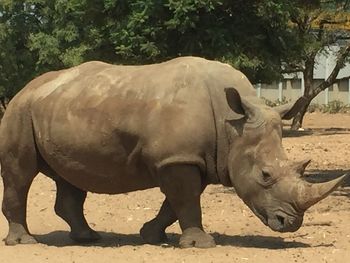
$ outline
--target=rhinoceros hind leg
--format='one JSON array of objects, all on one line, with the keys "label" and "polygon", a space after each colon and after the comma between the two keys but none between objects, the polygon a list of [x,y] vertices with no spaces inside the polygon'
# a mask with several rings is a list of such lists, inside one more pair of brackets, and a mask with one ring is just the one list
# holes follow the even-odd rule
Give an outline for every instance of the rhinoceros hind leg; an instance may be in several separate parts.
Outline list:
[{"label": "rhinoceros hind leg", "polygon": [[55,179],[57,190],[56,198],[55,209],[56,214],[66,221],[71,228],[70,237],[75,241],[84,243],[85,242],[93,242],[100,239],[100,235],[95,231],[90,228],[84,216],[83,211],[83,206],[87,193],[84,191],[72,185],[60,177],[56,176]]},{"label": "rhinoceros hind leg", "polygon": [[202,248],[209,247],[214,247],[215,245],[214,239],[203,231],[201,209],[200,202],[200,198],[203,188],[202,180],[200,171],[198,167],[194,165],[173,165],[161,169],[159,174],[161,191],[165,194],[172,209],[174,210],[183,233],[180,239],[180,247],[198,247]]},{"label": "rhinoceros hind leg", "polygon": [[35,162],[31,162],[31,155],[27,155],[28,165],[27,167],[18,167],[18,161],[10,156],[8,159],[4,158],[2,160],[1,174],[3,178],[4,190],[2,206],[2,211],[6,218],[9,224],[9,231],[7,236],[4,240],[6,245],[27,244],[32,244],[37,242],[29,233],[26,220],[27,204],[27,198],[30,186],[34,178],[37,174],[36,166]]},{"label": "rhinoceros hind leg", "polygon": [[160,210],[158,214],[155,218],[150,221],[145,223],[142,228],[141,227],[140,233],[145,242],[149,243],[150,244],[158,244],[167,242],[167,237],[165,233],[165,229],[172,224],[177,220],[176,214],[175,213],[171,207],[167,199],[165,199]]}]

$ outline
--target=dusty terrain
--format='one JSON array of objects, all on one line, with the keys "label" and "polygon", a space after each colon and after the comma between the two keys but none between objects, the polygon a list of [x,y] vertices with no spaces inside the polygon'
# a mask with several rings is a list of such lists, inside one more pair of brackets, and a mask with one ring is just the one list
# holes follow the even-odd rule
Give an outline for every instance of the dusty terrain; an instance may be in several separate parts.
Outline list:
[{"label": "dusty terrain", "polygon": [[[74,244],[68,237],[68,227],[53,211],[55,188],[52,181],[41,175],[35,179],[30,193],[28,205],[28,221],[30,229],[40,243],[35,245],[23,245],[8,247],[0,241],[0,263],[23,262],[137,262],[294,262],[349,262],[350,256],[350,180],[341,188],[329,197],[313,207],[306,213],[303,227],[298,232],[282,234],[271,231],[259,221],[231,190],[220,186],[210,186],[203,195],[202,201],[204,226],[206,230],[214,235],[218,246],[212,249],[178,249],[177,244],[180,232],[178,223],[167,229],[170,239],[169,244],[154,246],[144,244],[138,232],[144,222],[151,219],[157,212],[163,199],[162,195],[158,189],[149,190],[114,196],[89,194],[85,206],[86,216],[91,226],[100,232],[103,238],[100,242],[87,245]],[[338,175],[350,170],[350,115],[327,115],[315,113],[307,115],[304,126],[305,131],[294,133],[286,132],[283,143],[290,158],[297,160],[310,157],[313,161],[306,172],[311,175],[310,180],[318,181]],[[8,228],[6,220],[0,212],[0,239],[6,236]],[[0,183],[0,200],[2,200],[2,183]]]}]

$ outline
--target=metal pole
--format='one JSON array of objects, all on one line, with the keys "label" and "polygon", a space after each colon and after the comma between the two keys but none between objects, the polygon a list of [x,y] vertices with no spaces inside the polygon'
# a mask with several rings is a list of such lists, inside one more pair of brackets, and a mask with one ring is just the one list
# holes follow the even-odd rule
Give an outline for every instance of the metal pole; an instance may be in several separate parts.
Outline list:
[{"label": "metal pole", "polygon": [[[329,101],[329,90],[328,86],[325,90],[325,104],[328,105]],[[326,58],[325,69],[325,82],[327,79],[329,74],[328,71],[328,57]]]},{"label": "metal pole", "polygon": [[279,98],[278,98],[280,102],[282,102],[283,90],[282,82],[279,82],[278,84]]},{"label": "metal pole", "polygon": [[325,104],[328,105],[329,101],[329,88],[326,88],[325,91]]},{"label": "metal pole", "polygon": [[256,90],[257,94],[257,95],[260,99],[261,95],[261,83],[258,83],[257,86]]},{"label": "metal pole", "polygon": [[301,96],[303,96],[305,92],[305,88],[304,77],[302,73],[301,80]]},{"label": "metal pole", "polygon": [[350,106],[350,77],[348,80],[348,103]]}]

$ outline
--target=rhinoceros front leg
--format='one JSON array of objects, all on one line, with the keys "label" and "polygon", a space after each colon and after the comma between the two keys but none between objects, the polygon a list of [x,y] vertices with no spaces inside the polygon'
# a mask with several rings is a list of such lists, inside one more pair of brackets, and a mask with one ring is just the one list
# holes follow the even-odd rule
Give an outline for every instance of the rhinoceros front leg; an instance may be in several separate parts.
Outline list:
[{"label": "rhinoceros front leg", "polygon": [[82,190],[77,188],[58,176],[55,176],[54,179],[56,183],[57,189],[55,208],[56,215],[58,215],[68,223],[71,229],[70,236],[72,239],[78,242],[92,242],[97,240],[101,237],[98,233],[90,228],[85,218],[83,211],[83,205],[86,198],[87,193]]},{"label": "rhinoceros front leg", "polygon": [[177,220],[177,217],[174,211],[171,207],[167,199],[165,199],[161,207],[159,212],[155,218],[150,221],[145,223],[142,228],[141,227],[140,233],[142,237],[147,243],[152,244],[158,244],[167,241],[167,237],[165,233],[165,229],[172,224]]},{"label": "rhinoceros front leg", "polygon": [[200,196],[203,190],[200,170],[197,166],[191,165],[173,165],[162,168],[159,172],[161,190],[165,195],[171,207],[174,211],[178,220],[183,233],[181,235],[179,244],[181,248],[196,247],[202,248],[215,247],[214,238],[203,231],[201,210],[200,201]]}]

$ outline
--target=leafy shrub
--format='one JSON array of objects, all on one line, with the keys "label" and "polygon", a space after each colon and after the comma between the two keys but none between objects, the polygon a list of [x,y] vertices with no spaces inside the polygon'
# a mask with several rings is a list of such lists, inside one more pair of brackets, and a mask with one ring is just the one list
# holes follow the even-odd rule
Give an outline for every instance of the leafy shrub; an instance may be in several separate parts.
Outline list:
[{"label": "leafy shrub", "polygon": [[350,104],[344,104],[342,101],[336,100],[329,102],[327,106],[327,104],[310,104],[310,106],[308,108],[308,112],[312,113],[313,112],[318,112],[334,114],[337,113],[350,113]]},{"label": "leafy shrub", "polygon": [[273,107],[286,104],[290,102],[290,100],[287,100],[286,97],[283,97],[281,102],[279,99],[278,99],[274,101],[269,100],[263,97],[262,98],[265,102],[266,105],[272,107]]},{"label": "leafy shrub", "polygon": [[[344,104],[342,101],[336,100],[333,101],[330,101],[327,106],[327,104],[323,104],[311,103],[308,108],[307,112],[311,113],[314,112],[331,113],[329,114],[342,113],[350,113],[350,104]],[[274,101],[269,100],[263,97],[262,98],[265,102],[265,104],[271,107],[273,107],[286,104],[290,102],[290,100],[287,100],[286,97],[283,97],[281,102],[279,99],[278,99]]]}]

